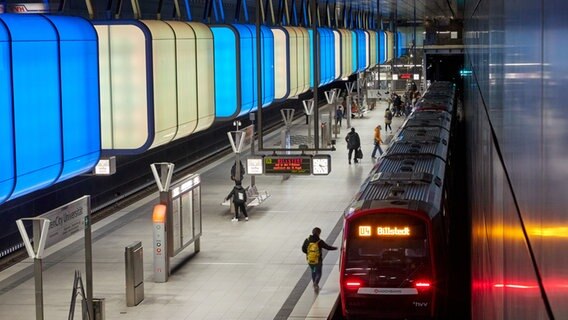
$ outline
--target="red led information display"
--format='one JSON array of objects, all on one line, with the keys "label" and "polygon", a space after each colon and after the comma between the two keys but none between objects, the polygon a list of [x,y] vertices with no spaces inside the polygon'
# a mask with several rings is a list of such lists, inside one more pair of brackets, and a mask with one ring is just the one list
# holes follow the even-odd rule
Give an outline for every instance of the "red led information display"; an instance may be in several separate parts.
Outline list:
[{"label": "red led information display", "polygon": [[386,237],[394,236],[392,237],[402,237],[411,236],[411,231],[408,226],[400,227],[382,226],[378,226],[375,228],[367,225],[363,225],[358,227],[358,235],[361,237],[369,237],[373,236]]},{"label": "red led information display", "polygon": [[264,156],[264,169],[265,174],[288,174],[307,175],[311,175],[311,157],[307,156]]}]

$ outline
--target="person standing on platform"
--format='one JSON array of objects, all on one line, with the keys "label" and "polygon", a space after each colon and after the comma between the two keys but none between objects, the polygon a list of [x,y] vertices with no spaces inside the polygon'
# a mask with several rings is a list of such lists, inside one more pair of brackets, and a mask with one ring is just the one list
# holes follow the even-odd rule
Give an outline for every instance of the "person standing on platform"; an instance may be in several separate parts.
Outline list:
[{"label": "person standing on platform", "polygon": [[381,138],[381,131],[382,129],[380,125],[377,125],[374,130],[374,148],[371,156],[376,159],[375,154],[376,156],[377,149],[379,152],[379,156],[381,156],[383,152],[381,148],[380,144],[384,143],[383,142]]},{"label": "person standing on platform", "polygon": [[302,252],[306,253],[306,258],[311,270],[312,279],[314,291],[317,293],[319,292],[319,282],[321,278],[322,274],[322,260],[323,262],[322,248],[328,250],[337,250],[337,247],[331,246],[326,243],[321,239],[320,240],[321,228],[316,227],[312,230],[312,234],[307,238],[305,240],[302,246]]},{"label": "person standing on platform", "polygon": [[385,125],[385,132],[387,132],[387,129],[390,129],[391,134],[392,133],[392,129],[391,125],[393,116],[393,114],[390,109],[390,108],[387,107],[385,111],[384,117]]},{"label": "person standing on platform", "polygon": [[336,126],[337,126],[341,127],[342,123],[342,120],[344,115],[343,111],[343,107],[340,105],[339,105],[336,110],[335,121]]},{"label": "person standing on platform", "polygon": [[351,131],[349,132],[345,138],[347,145],[348,151],[349,149],[348,158],[349,164],[351,164],[351,159],[353,154],[355,154],[353,158],[355,163],[358,163],[358,160],[355,151],[360,148],[360,138],[358,134],[359,133],[356,133],[354,128],[351,128]]},{"label": "person standing on platform", "polygon": [[235,212],[235,216],[231,221],[235,222],[238,221],[239,213],[239,209],[242,211],[246,221],[249,221],[248,216],[246,208],[246,202],[247,198],[246,191],[242,186],[240,181],[236,179],[234,187],[225,199],[228,200],[232,198],[233,203]]}]

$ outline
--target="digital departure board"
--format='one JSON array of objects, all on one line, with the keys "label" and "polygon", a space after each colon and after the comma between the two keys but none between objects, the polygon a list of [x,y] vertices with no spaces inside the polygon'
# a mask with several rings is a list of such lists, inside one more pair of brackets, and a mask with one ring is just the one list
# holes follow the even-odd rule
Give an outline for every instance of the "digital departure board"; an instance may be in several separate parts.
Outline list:
[{"label": "digital departure board", "polygon": [[396,237],[400,236],[404,237],[406,236],[410,236],[411,234],[410,228],[406,226],[404,227],[378,226],[374,228],[370,226],[359,226],[358,229],[359,230],[358,235],[361,237],[367,237],[374,236],[385,237],[392,236]]},{"label": "digital departure board", "polygon": [[307,175],[311,174],[311,156],[264,156],[264,170],[265,174],[284,174]]}]

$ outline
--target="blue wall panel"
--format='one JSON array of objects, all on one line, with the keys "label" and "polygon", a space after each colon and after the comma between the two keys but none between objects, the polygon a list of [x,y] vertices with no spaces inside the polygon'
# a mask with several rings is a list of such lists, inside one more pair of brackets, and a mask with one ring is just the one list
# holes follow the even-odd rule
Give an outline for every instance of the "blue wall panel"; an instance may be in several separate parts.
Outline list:
[{"label": "blue wall panel", "polygon": [[10,40],[8,30],[0,20],[0,113],[0,200],[0,204],[6,200],[11,194],[13,190],[15,182],[14,151],[13,120],[12,103],[11,61],[10,54]]},{"label": "blue wall panel", "polygon": [[55,29],[47,20],[40,16],[32,15],[20,15],[2,14],[0,18],[4,21],[10,30],[12,38],[14,113],[15,135],[15,142],[17,147],[16,160],[17,179],[16,188],[11,199],[51,185],[58,179],[61,173],[63,160],[62,147],[61,116],[58,37]]},{"label": "blue wall panel", "polygon": [[[334,79],[335,73],[335,57],[334,36],[331,29],[323,28],[318,28],[320,60],[320,73],[319,86],[330,83]],[[310,37],[310,72],[310,86],[313,87],[314,80],[313,73],[313,69],[314,53],[313,46],[312,29],[307,29]]]},{"label": "blue wall panel", "polygon": [[262,35],[261,39],[262,67],[262,80],[263,84],[262,89],[262,99],[263,107],[270,105],[274,99],[275,86],[274,73],[274,37],[272,32],[269,28],[265,26],[261,26],[261,31]]},{"label": "blue wall panel", "polygon": [[406,36],[402,33],[401,32],[397,32],[397,45],[396,43],[397,48],[396,57],[399,58],[405,53],[406,40]]},{"label": "blue wall panel", "polygon": [[329,56],[328,69],[327,83],[331,83],[335,78],[335,72],[336,74],[335,66],[336,68],[335,61],[336,57],[335,56],[336,52],[335,51],[335,39],[333,31],[330,29],[326,29],[327,33],[328,41],[328,52]]},{"label": "blue wall panel", "polygon": [[34,15],[1,14],[0,19],[0,87],[2,91],[0,101],[0,203],[34,192],[91,170],[98,161],[100,152],[100,126],[97,39],[92,24],[81,18]]},{"label": "blue wall panel", "polygon": [[[256,25],[233,25],[238,29],[241,36],[241,87],[243,99],[240,115],[256,111],[258,107],[258,90],[257,63],[256,59],[257,55],[256,44]],[[269,28],[265,26],[261,26],[261,61],[262,83],[262,100],[263,106],[267,106],[271,104],[274,99],[274,37]],[[246,35],[247,39],[243,42],[243,35]],[[243,50],[243,45],[251,50]]]},{"label": "blue wall panel", "polygon": [[386,42],[386,35],[384,31],[379,31],[379,44],[377,49],[378,51],[379,63],[383,64],[384,63],[386,62],[386,51],[387,47]]},{"label": "blue wall panel", "polygon": [[240,47],[239,51],[240,71],[240,75],[239,82],[241,90],[240,109],[239,116],[249,113],[253,107],[257,107],[257,88],[256,55],[256,36],[253,36],[252,26],[235,24],[232,26],[235,27],[239,35],[239,41]]},{"label": "blue wall panel", "polygon": [[216,119],[224,120],[231,119],[239,114],[240,108],[240,82],[239,63],[237,55],[238,49],[238,38],[236,30],[228,26],[210,26],[214,39],[215,73],[215,97]]},{"label": "blue wall panel", "polygon": [[365,70],[366,64],[367,51],[366,46],[366,41],[365,32],[362,30],[355,30],[356,35],[357,47],[357,71],[360,72]]},{"label": "blue wall panel", "polygon": [[98,69],[98,59],[97,36],[91,24],[81,18],[45,16],[54,23],[59,32],[61,61],[61,89],[62,95],[64,164],[63,171],[58,181],[64,180],[89,171],[95,166],[99,159],[100,151],[100,127]]}]

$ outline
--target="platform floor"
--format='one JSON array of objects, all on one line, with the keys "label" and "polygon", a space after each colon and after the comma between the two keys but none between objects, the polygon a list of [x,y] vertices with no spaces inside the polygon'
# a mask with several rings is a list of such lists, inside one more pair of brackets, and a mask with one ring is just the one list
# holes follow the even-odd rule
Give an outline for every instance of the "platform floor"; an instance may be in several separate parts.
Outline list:
[{"label": "platform floor", "polygon": [[[104,298],[106,319],[309,319],[326,319],[339,293],[338,274],[339,251],[329,251],[325,257],[320,294],[313,293],[309,270],[299,247],[315,226],[322,228],[322,237],[329,244],[340,247],[343,211],[375,163],[370,157],[373,146],[373,129],[378,123],[384,127],[383,115],[387,104],[381,103],[363,118],[353,119],[351,123],[361,137],[364,159],[358,164],[348,164],[345,136],[348,131],[345,118],[335,152],[330,152],[332,159],[332,173],[327,176],[291,176],[288,180],[278,176],[262,176],[255,178],[258,191],[267,191],[271,196],[260,205],[249,209],[249,221],[232,222],[229,208],[220,204],[234,184],[228,177],[235,156],[228,156],[211,163],[199,170],[202,181],[202,226],[201,251],[193,257],[193,245],[171,261],[175,268],[167,283],[154,283],[153,276],[151,211],[154,204],[158,203],[157,194],[146,198],[93,225],[93,250],[94,298]],[[67,319],[71,300],[74,270],[81,270],[85,282],[83,241],[81,235],[75,235],[49,249],[44,260],[44,307],[45,319]],[[33,262],[29,259],[0,273],[0,319],[35,319]],[[145,299],[136,307],[126,307],[124,248],[135,241],[142,241],[144,248],[144,273]],[[398,129],[404,118],[393,118],[393,129]],[[306,127],[303,121],[294,124],[295,131]],[[76,304],[75,319],[80,319],[80,303]],[[246,176],[243,185],[250,185],[250,177]]]}]

